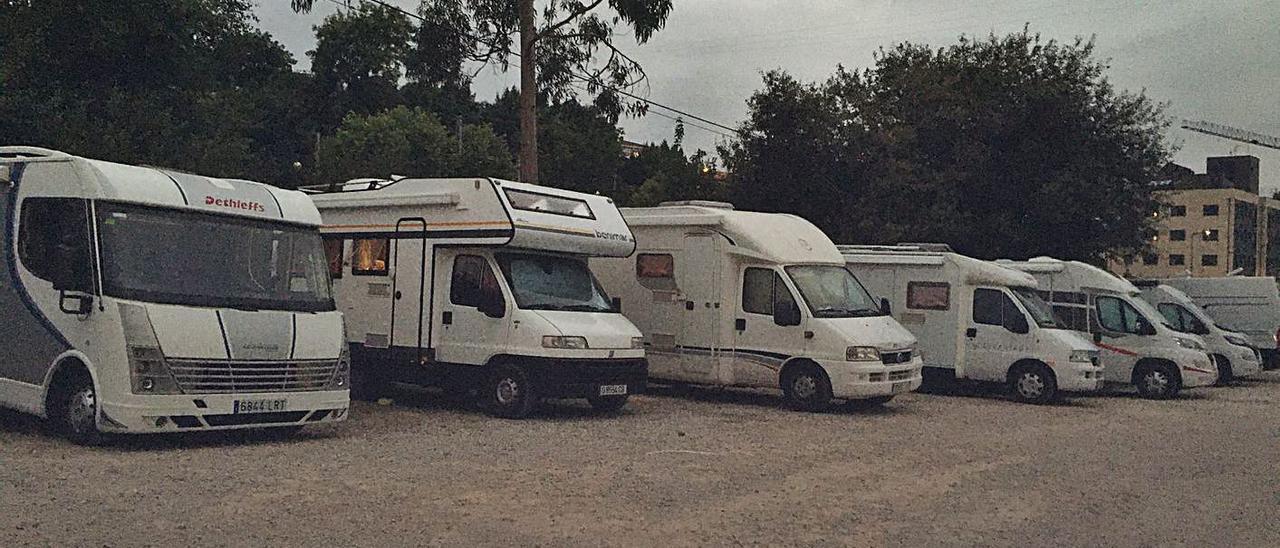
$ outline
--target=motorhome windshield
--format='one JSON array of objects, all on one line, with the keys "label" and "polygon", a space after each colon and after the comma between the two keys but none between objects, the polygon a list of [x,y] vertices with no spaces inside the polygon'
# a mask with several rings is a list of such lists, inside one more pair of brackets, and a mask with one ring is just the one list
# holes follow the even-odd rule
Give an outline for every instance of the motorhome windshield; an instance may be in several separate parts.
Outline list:
[{"label": "motorhome windshield", "polygon": [[613,310],[608,297],[595,279],[584,260],[568,257],[549,255],[506,253],[498,253],[497,259],[503,273],[515,297],[517,306],[522,309],[543,310],[559,310],[593,312],[609,312]]},{"label": "motorhome windshield", "polygon": [[99,202],[97,206],[97,224],[100,237],[103,283],[105,293],[124,299],[179,305],[316,312],[335,310],[320,236],[316,230],[283,223],[134,205]]},{"label": "motorhome windshield", "polygon": [[838,266],[813,265],[809,266],[789,266],[785,269],[799,290],[814,316],[820,318],[861,317],[883,315],[875,301],[853,274],[844,267]]},{"label": "motorhome windshield", "polygon": [[1038,326],[1046,328],[1057,328],[1062,327],[1054,317],[1051,306],[1040,297],[1033,289],[1022,287],[1012,288],[1014,294],[1030,314]]}]

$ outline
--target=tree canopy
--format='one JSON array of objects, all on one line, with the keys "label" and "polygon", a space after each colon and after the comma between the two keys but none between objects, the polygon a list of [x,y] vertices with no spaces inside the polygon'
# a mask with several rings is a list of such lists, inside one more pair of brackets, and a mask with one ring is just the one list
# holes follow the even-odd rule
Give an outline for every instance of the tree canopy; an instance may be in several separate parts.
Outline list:
[{"label": "tree canopy", "polygon": [[735,177],[734,192],[741,207],[798,213],[811,219],[838,241],[856,243],[935,241],[951,243],[958,251],[980,257],[1024,257],[1040,254],[1097,261],[1105,253],[1140,249],[1150,236],[1150,214],[1157,206],[1147,184],[1172,154],[1162,136],[1169,122],[1162,109],[1143,94],[1118,91],[1104,78],[1105,65],[1095,59],[1092,41],[1048,42],[1025,30],[1005,37],[965,38],[945,49],[906,43],[878,52],[874,66],[859,72],[841,68],[824,83],[802,83],[782,72],[771,72],[749,102],[750,116],[743,126],[743,139],[722,151]]}]

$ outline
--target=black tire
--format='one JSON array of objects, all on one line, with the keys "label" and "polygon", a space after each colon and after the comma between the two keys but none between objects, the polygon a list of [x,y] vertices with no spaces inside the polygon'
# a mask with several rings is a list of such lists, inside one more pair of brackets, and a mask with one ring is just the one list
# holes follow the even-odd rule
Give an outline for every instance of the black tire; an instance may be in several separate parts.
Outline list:
[{"label": "black tire", "polygon": [[1224,356],[1216,354],[1212,356],[1218,371],[1218,377],[1215,383],[1216,386],[1229,386],[1235,379],[1235,377],[1229,360]]},{"label": "black tire", "polygon": [[587,398],[590,404],[596,411],[604,413],[615,413],[621,410],[625,406],[628,401],[629,395],[616,395],[614,396],[596,396]]},{"label": "black tire", "polygon": [[847,400],[847,405],[850,409],[857,410],[863,410],[881,407],[893,400],[895,396],[891,395],[885,395],[868,398]]},{"label": "black tire", "polygon": [[1137,365],[1134,372],[1133,381],[1140,395],[1145,398],[1152,399],[1170,399],[1177,395],[1181,387],[1180,377],[1175,367],[1166,363],[1152,364],[1151,362]]},{"label": "black tire", "polygon": [[353,363],[350,372],[350,398],[361,401],[375,401],[386,393],[387,384],[376,367],[367,364],[357,365]]},{"label": "black tire", "polygon": [[801,365],[789,369],[782,379],[782,388],[787,404],[796,409],[811,412],[822,411],[829,407],[832,399],[832,390],[829,378],[822,369],[814,365]]},{"label": "black tire", "polygon": [[1056,379],[1051,370],[1043,364],[1028,364],[1019,365],[1012,368],[1008,376],[1007,384],[1010,395],[1017,401],[1034,404],[1046,404],[1055,401],[1059,396]]},{"label": "black tire", "polygon": [[519,366],[508,364],[495,366],[485,383],[483,400],[489,412],[495,416],[514,419],[524,418],[530,414],[538,402],[536,389],[526,371]]},{"label": "black tire", "polygon": [[104,443],[106,436],[97,427],[98,402],[92,380],[86,372],[75,372],[61,378],[55,388],[53,406],[50,410],[50,418],[58,432],[74,443],[85,446],[96,446]]}]

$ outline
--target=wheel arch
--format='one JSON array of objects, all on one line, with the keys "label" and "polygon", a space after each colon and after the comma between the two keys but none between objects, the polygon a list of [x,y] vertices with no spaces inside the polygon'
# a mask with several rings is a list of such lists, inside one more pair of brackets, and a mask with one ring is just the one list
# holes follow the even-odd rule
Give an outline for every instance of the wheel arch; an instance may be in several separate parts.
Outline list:
[{"label": "wheel arch", "polygon": [[830,379],[830,374],[819,363],[812,359],[807,357],[791,357],[783,362],[778,375],[780,385],[784,384],[788,375],[802,367],[814,367],[820,371]]},{"label": "wheel arch", "polygon": [[1028,367],[1040,367],[1046,370],[1055,383],[1058,381],[1056,373],[1053,368],[1043,361],[1035,358],[1022,358],[1011,364],[1006,374],[1006,381],[1011,381],[1016,373],[1021,370]]},{"label": "wheel arch", "polygon": [[1140,359],[1135,363],[1131,373],[1131,383],[1137,384],[1139,378],[1139,374],[1145,369],[1149,367],[1163,366],[1172,369],[1176,381],[1180,384],[1182,383],[1181,373],[1180,369],[1175,362],[1167,358],[1153,357],[1145,357]]},{"label": "wheel arch", "polygon": [[88,375],[96,393],[101,395],[101,386],[98,373],[91,360],[81,352],[74,350],[70,350],[57,357],[47,373],[43,385],[43,394],[41,398],[41,408],[38,415],[48,419],[51,400],[63,380],[68,375],[78,371]]}]

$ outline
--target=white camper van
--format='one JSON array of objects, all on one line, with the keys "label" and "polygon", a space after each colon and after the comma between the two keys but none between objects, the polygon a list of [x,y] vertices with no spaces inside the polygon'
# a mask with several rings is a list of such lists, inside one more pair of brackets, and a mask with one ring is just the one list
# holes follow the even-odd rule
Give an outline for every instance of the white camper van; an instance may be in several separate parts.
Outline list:
[{"label": "white camper van", "polygon": [[1217,367],[1219,384],[1229,384],[1234,378],[1254,375],[1262,371],[1260,355],[1243,334],[1219,327],[1205,311],[1197,305],[1183,292],[1171,286],[1148,280],[1134,282],[1142,291],[1142,298],[1156,307],[1171,327],[1179,332],[1199,335],[1204,341]]},{"label": "white camper van", "polygon": [[1094,335],[1095,344],[1100,348],[1105,381],[1135,385],[1141,396],[1158,399],[1175,397],[1180,389],[1211,385],[1216,381],[1217,372],[1202,339],[1195,335],[1179,333],[1167,326],[1158,310],[1139,297],[1140,291],[1131,283],[1087,263],[1041,257],[1019,262],[1003,260],[997,263],[1032,274],[1037,279],[1039,291],[1052,306],[1058,321],[1069,328]]},{"label": "white camper van", "polygon": [[1260,350],[1266,368],[1273,369],[1280,366],[1280,354],[1276,351],[1280,346],[1280,291],[1275,278],[1235,276],[1211,278],[1170,278],[1159,281],[1182,291],[1214,319],[1215,323],[1224,328],[1242,333],[1248,338],[1252,345]]},{"label": "white camper van", "polygon": [[822,409],[834,398],[881,403],[920,386],[921,361],[915,350],[916,338],[885,313],[847,269],[838,250],[822,232],[806,220],[792,215],[734,211],[731,205],[714,202],[682,202],[650,208],[623,209],[623,215],[636,234],[639,249],[633,258],[592,261],[606,288],[619,297],[623,311],[644,331],[652,379],[724,386],[781,388],[790,404],[808,410]]},{"label": "white camper van", "polygon": [[617,311],[588,268],[588,256],[626,257],[634,251],[635,241],[614,204],[608,198],[514,182],[482,178],[369,180],[338,185],[335,191],[311,195],[324,219],[323,229],[337,301],[348,317],[355,390],[372,395],[389,380],[435,386],[454,392],[479,392],[490,412],[503,417],[522,418],[543,398],[587,398],[597,410],[620,410],[629,395],[643,391],[646,383],[646,365],[640,331]]},{"label": "white camper van", "polygon": [[4,242],[0,295],[4,348],[0,353],[0,405],[47,417],[77,443],[99,442],[104,432],[139,433],[256,427],[291,427],[344,419],[348,411],[347,358],[342,341],[343,320],[332,299],[318,227],[320,215],[303,194],[245,181],[210,178],[159,169],[121,165],[30,147],[0,147],[0,241]]},{"label": "white camper van", "polygon": [[927,373],[934,370],[942,380],[961,379],[1005,383],[1014,399],[1034,403],[1054,401],[1060,392],[1093,392],[1104,386],[1098,349],[1078,332],[1063,328],[1057,323],[1048,304],[1036,293],[1036,280],[1029,274],[945,250],[933,250],[911,245],[896,246],[839,246],[849,267],[873,294],[890,299],[895,318],[917,337]]}]

